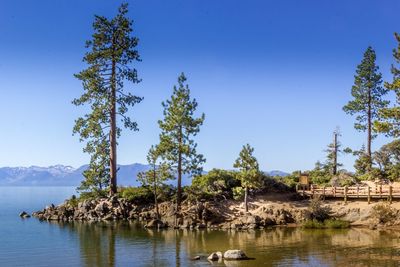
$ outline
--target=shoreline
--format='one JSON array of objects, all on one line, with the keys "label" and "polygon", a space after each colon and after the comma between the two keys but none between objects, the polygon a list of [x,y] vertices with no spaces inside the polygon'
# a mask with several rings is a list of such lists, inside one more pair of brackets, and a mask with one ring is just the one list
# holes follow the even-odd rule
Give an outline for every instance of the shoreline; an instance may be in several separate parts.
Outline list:
[{"label": "shoreline", "polygon": [[[57,206],[52,204],[42,210],[32,213],[32,216],[42,221],[60,221],[64,222],[81,221],[99,222],[104,221],[133,221],[140,222],[146,228],[200,229],[242,230],[261,229],[276,227],[301,227],[306,220],[310,203],[309,199],[298,199],[296,194],[290,193],[273,193],[251,197],[249,204],[249,212],[244,212],[243,202],[234,200],[212,201],[184,201],[180,213],[176,213],[174,202],[163,202],[159,204],[160,216],[158,220],[154,210],[154,205],[147,203],[134,203],[122,198],[112,197],[87,200],[73,204],[69,200]],[[321,202],[321,206],[329,212],[331,218],[348,222],[350,227],[376,229],[400,229],[400,202],[394,202],[390,205],[380,201],[369,204],[363,201],[352,200],[345,203],[335,200],[326,200]],[[377,218],[377,216],[387,216],[384,218]]]}]

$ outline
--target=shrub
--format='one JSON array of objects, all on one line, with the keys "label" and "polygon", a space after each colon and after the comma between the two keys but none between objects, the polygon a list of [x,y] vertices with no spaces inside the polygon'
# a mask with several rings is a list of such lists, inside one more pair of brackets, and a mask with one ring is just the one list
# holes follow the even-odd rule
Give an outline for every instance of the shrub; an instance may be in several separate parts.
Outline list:
[{"label": "shrub", "polygon": [[379,223],[383,223],[383,224],[391,221],[395,218],[396,214],[394,209],[387,203],[379,203],[373,207],[372,210],[372,215],[378,222]]},{"label": "shrub", "polygon": [[120,188],[119,192],[120,196],[121,196],[129,201],[140,204],[147,203],[152,203],[154,200],[154,196],[151,190],[150,190],[146,187],[127,187],[123,188]]},{"label": "shrub", "polygon": [[188,195],[188,198],[205,199],[224,199],[233,197],[233,188],[241,185],[237,172],[218,169],[213,169],[206,174],[194,177],[192,184],[186,191]]},{"label": "shrub", "polygon": [[321,199],[317,196],[315,196],[310,202],[307,210],[305,215],[306,219],[311,220],[315,220],[319,222],[322,222],[330,218],[330,208],[328,207],[324,207],[323,208]]}]

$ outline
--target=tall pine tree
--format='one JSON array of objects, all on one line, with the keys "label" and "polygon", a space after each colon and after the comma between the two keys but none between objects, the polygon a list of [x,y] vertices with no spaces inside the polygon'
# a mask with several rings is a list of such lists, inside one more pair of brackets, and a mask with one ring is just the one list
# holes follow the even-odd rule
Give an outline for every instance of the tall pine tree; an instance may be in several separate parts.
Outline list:
[{"label": "tall pine tree", "polygon": [[[385,87],[389,90],[394,91],[396,96],[396,102],[395,106],[391,107],[382,108],[380,112],[383,119],[382,121],[376,121],[375,124],[376,127],[379,131],[384,133],[388,136],[396,138],[400,138],[400,66],[397,67],[393,64],[391,68],[391,72],[393,75],[393,82],[385,82]],[[397,48],[393,50],[393,55],[396,63],[400,65],[400,34],[395,33],[395,37],[398,43]]]},{"label": "tall pine tree", "polygon": [[386,107],[390,103],[387,101],[381,98],[389,91],[382,86],[382,76],[379,72],[379,68],[376,64],[376,55],[372,47],[368,47],[361,62],[357,67],[354,83],[351,92],[353,99],[346,104],[343,108],[345,112],[351,115],[356,115],[356,122],[354,125],[355,129],[367,132],[367,154],[370,160],[369,165],[371,169],[372,163],[371,157],[372,153],[371,145],[373,139],[376,135],[376,130],[373,126],[373,121],[379,119],[379,110]]},{"label": "tall pine tree", "polygon": [[[89,67],[74,76],[83,82],[84,93],[78,98],[73,100],[73,104],[78,106],[86,104],[90,106],[91,112],[76,120],[73,132],[80,134],[80,141],[88,141],[84,151],[92,155],[89,170],[92,179],[99,180],[104,179],[105,171],[109,171],[110,189],[110,194],[115,194],[117,190],[117,139],[120,135],[121,129],[117,124],[117,117],[119,116],[124,127],[133,130],[137,130],[137,124],[126,114],[129,108],[143,99],[124,90],[124,81],[138,83],[137,70],[131,65],[136,61],[141,61],[136,47],[139,39],[133,36],[132,21],[127,18],[128,4],[121,4],[117,15],[111,19],[101,16],[96,16],[93,24],[94,32],[91,40],[86,42],[86,46],[89,50],[83,60]],[[101,172],[95,171],[100,161],[105,167]],[[102,149],[107,143],[108,149]],[[85,183],[91,183],[88,179]]]},{"label": "tall pine tree", "polygon": [[170,99],[162,103],[164,119],[158,122],[161,130],[159,148],[163,158],[170,164],[177,174],[177,211],[179,211],[182,199],[182,174],[194,175],[199,174],[203,171],[201,166],[205,161],[203,155],[197,153],[196,149],[197,145],[193,139],[200,130],[200,126],[202,125],[205,118],[204,112],[200,117],[195,117],[195,112],[198,105],[196,99],[190,99],[190,90],[187,84],[185,75],[182,73],[178,79],[178,87],[174,86],[173,93]]}]

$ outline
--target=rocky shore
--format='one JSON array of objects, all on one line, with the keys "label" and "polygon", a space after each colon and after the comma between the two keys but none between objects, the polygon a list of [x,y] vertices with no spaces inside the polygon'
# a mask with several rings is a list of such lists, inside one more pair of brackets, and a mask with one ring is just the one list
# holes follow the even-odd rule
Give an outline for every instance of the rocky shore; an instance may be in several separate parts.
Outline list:
[{"label": "rocky shore", "polygon": [[[300,225],[307,217],[309,200],[294,200],[292,195],[278,195],[276,196],[260,196],[252,199],[249,212],[245,212],[241,202],[229,200],[215,202],[209,201],[190,202],[184,201],[180,212],[176,212],[175,205],[170,202],[164,202],[159,205],[160,218],[157,218],[153,205],[132,203],[125,199],[116,197],[102,198],[80,202],[74,205],[69,200],[57,206],[53,205],[48,206],[42,210],[31,214],[40,220],[55,221],[103,221],[134,220],[143,223],[144,227],[150,228],[211,229],[233,229],[237,230],[258,229],[275,226],[293,226]],[[347,221],[356,226],[364,226],[372,228],[383,226],[393,226],[400,225],[400,212],[395,205],[380,208],[381,203],[368,204],[361,202],[350,202],[346,204],[339,201],[325,201],[323,205],[328,209],[332,217]]]}]

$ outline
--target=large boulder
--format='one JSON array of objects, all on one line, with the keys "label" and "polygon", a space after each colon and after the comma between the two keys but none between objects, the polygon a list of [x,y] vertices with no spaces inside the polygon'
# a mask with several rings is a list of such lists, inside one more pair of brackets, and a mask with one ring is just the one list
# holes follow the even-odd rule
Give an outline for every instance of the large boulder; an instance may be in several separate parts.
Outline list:
[{"label": "large boulder", "polygon": [[223,256],[225,260],[243,260],[248,259],[248,258],[245,253],[241,250],[227,250],[224,254],[224,256]]}]

